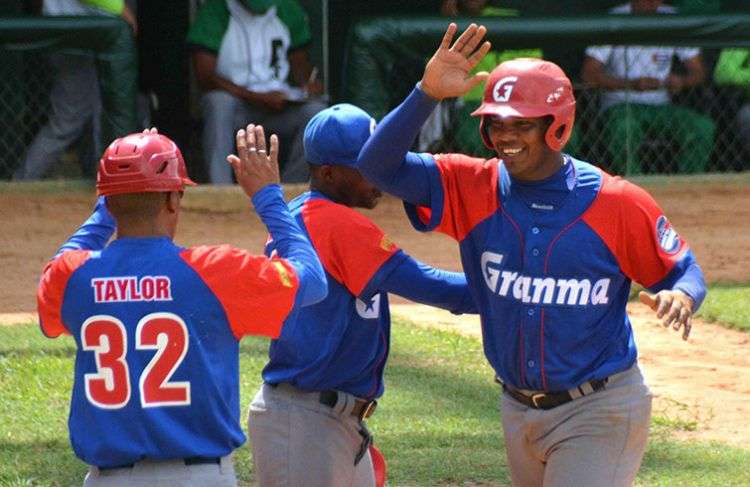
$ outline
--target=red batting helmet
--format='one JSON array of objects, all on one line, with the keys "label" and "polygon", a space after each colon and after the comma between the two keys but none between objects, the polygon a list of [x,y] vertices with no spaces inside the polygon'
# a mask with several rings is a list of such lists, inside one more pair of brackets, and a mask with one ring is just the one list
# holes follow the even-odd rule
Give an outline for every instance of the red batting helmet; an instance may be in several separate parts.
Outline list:
[{"label": "red batting helmet", "polygon": [[558,151],[562,149],[569,139],[573,126],[575,115],[575,101],[571,83],[561,68],[552,62],[531,58],[518,58],[501,63],[491,73],[487,81],[482,104],[471,116],[481,116],[480,131],[484,143],[489,149],[493,149],[487,130],[486,116],[534,118],[552,115],[553,120],[545,135],[545,141],[552,150]]},{"label": "red batting helmet", "polygon": [[186,185],[196,185],[188,176],[183,157],[177,145],[166,136],[155,133],[135,133],[114,140],[104,152],[100,160],[97,178],[97,191],[100,196],[145,192],[159,192],[182,191]]}]

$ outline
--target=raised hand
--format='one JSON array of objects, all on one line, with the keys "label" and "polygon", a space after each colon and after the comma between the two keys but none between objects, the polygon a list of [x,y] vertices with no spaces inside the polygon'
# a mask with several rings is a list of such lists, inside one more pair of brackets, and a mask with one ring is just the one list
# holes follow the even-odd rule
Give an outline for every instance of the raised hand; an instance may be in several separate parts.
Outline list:
[{"label": "raised hand", "polygon": [[250,124],[247,128],[238,130],[236,140],[238,155],[229,155],[226,160],[232,165],[237,181],[248,196],[252,198],[260,189],[269,184],[276,184],[280,183],[278,161],[278,137],[274,134],[270,136],[270,150],[266,151],[266,141],[263,126]]},{"label": "raised hand", "polygon": [[663,290],[656,294],[652,294],[642,291],[639,294],[640,301],[648,306],[657,313],[657,318],[663,319],[662,323],[664,327],[672,326],[676,332],[682,327],[683,331],[682,336],[683,340],[687,340],[691,330],[691,321],[693,306],[693,300],[689,296],[682,292],[677,290]]},{"label": "raised hand", "polygon": [[421,83],[422,89],[431,98],[438,100],[445,98],[462,96],[476,86],[486,80],[489,75],[487,72],[480,72],[470,76],[471,71],[487,53],[491,46],[489,41],[482,42],[486,33],[486,28],[472,23],[459,37],[451,46],[451,44],[458,27],[455,23],[451,23],[445,33],[439,48],[428,62],[425,69]]}]

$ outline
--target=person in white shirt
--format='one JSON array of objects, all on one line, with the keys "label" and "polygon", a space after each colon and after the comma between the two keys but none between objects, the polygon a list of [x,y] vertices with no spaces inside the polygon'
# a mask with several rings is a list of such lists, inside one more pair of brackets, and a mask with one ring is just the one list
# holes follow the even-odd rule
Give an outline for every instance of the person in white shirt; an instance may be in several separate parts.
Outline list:
[{"label": "person in white shirt", "polygon": [[207,0],[201,7],[187,36],[197,83],[202,92],[203,122],[203,150],[209,172],[210,182],[214,184],[232,184],[231,168],[226,164],[225,157],[232,152],[234,145],[233,134],[235,130],[249,123],[260,124],[279,136],[285,149],[280,160],[282,183],[299,183],[309,180],[308,166],[303,153],[302,134],[309,119],[327,106],[318,96],[323,93],[323,84],[318,80],[317,71],[309,61],[308,50],[312,40],[307,14],[297,0]]},{"label": "person in white shirt", "polygon": [[[630,174],[642,172],[637,149],[646,135],[661,137],[667,134],[680,148],[677,160],[677,169],[681,172],[702,172],[706,169],[713,146],[715,126],[711,119],[689,108],[672,104],[671,95],[701,84],[705,78],[705,70],[699,49],[686,47],[601,45],[587,48],[581,76],[584,82],[590,86],[603,89],[601,108],[604,118],[604,136],[612,158],[612,170],[618,172],[625,170]],[[662,0],[633,0],[629,3],[614,8],[610,12],[616,14],[673,14],[677,11],[673,7],[662,5]],[[672,62],[675,55],[685,67],[685,74],[677,74],[672,71]]]}]

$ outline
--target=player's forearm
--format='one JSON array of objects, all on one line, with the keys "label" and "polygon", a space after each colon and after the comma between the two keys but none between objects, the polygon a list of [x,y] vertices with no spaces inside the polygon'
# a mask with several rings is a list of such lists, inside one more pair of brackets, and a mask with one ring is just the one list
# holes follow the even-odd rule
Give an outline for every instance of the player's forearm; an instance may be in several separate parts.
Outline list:
[{"label": "player's forearm", "polygon": [[252,102],[255,93],[250,91],[215,73],[211,73],[200,78],[199,85],[203,91],[222,90],[227,92],[240,99],[250,102]]},{"label": "player's forearm", "polygon": [[674,290],[678,290],[683,292],[692,298],[693,302],[693,312],[697,311],[701,305],[707,293],[704,277],[702,270],[698,264],[694,262],[687,267],[683,274],[676,282],[673,287]]},{"label": "player's forearm", "polygon": [[472,297],[464,274],[437,269],[406,256],[381,284],[382,290],[390,292],[414,301],[448,310],[456,314],[467,313],[477,313],[478,311]]},{"label": "player's forearm", "polygon": [[93,213],[63,245],[58,250],[55,257],[69,250],[100,250],[104,248],[116,229],[116,223],[106,206],[106,202],[104,197],[99,197]]},{"label": "player's forearm", "polygon": [[603,65],[598,61],[592,58],[587,57],[584,62],[581,74],[581,78],[589,87],[607,90],[616,90],[635,89],[634,80],[630,80],[614,76],[607,73]]},{"label": "player's forearm", "polygon": [[418,157],[408,152],[422,126],[438,103],[429,97],[417,86],[403,103],[389,113],[379,124],[373,134],[360,152],[358,160],[358,168],[365,177],[381,189],[413,204],[429,204],[429,182],[423,168],[419,167]]},{"label": "player's forearm", "polygon": [[275,243],[275,248],[279,257],[286,259],[294,268],[297,274],[299,281],[298,297],[295,302],[301,306],[305,306],[317,303],[327,296],[327,283],[324,271],[316,253],[310,242],[296,223],[283,199],[282,189],[277,183],[266,186],[255,194],[252,199],[253,204],[259,216],[267,228],[271,237]]},{"label": "player's forearm", "polygon": [[617,77],[601,72],[599,73],[593,73],[588,76],[583,77],[584,80],[589,86],[606,90],[623,90],[636,89],[635,82],[637,80],[631,80]]}]

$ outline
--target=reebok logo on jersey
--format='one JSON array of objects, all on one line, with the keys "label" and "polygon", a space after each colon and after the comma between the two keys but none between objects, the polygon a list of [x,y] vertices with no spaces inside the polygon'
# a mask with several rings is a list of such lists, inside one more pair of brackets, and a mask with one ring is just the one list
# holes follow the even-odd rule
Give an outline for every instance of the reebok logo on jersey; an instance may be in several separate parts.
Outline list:
[{"label": "reebok logo on jersey", "polygon": [[503,297],[510,297],[524,303],[568,305],[599,305],[608,303],[608,290],[610,282],[609,278],[600,279],[592,283],[590,279],[557,279],[549,277],[543,278],[523,275],[515,272],[500,269],[504,256],[493,252],[485,251],[481,257],[481,265],[485,282],[491,292]]},{"label": "reebok logo on jersey", "polygon": [[661,248],[668,254],[674,254],[680,249],[680,238],[677,233],[671,225],[666,216],[662,215],[656,220],[656,230],[657,240]]},{"label": "reebok logo on jersey", "polygon": [[94,299],[96,303],[117,302],[160,301],[172,301],[170,277],[164,276],[144,276],[140,278],[133,276],[116,276],[118,277],[96,278],[91,279],[91,285],[94,291]]}]

